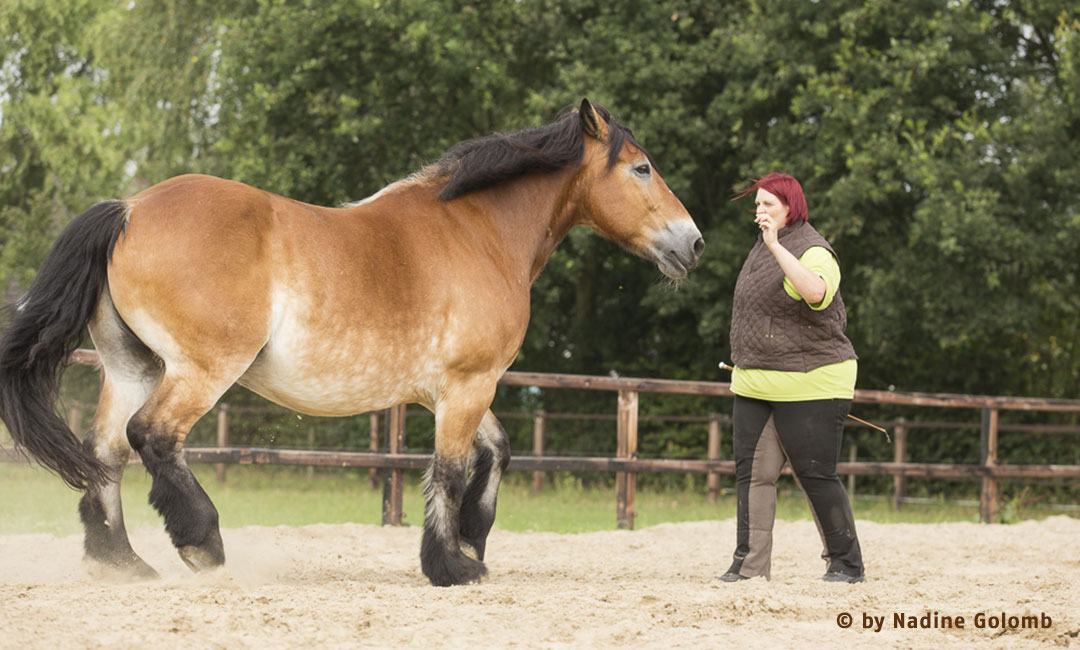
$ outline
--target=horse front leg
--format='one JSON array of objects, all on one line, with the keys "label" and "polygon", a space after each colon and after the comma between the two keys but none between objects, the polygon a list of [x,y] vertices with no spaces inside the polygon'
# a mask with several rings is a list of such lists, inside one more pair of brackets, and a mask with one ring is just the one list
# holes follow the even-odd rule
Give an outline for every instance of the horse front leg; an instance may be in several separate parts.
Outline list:
[{"label": "horse front leg", "polygon": [[474,549],[478,560],[483,561],[486,547],[486,540],[495,519],[497,496],[503,473],[510,462],[510,446],[507,434],[490,410],[484,416],[476,436],[471,474],[461,508],[460,523],[461,540]]},{"label": "horse front leg", "polygon": [[467,488],[467,477],[472,446],[477,430],[494,395],[494,380],[479,386],[477,380],[448,388],[436,407],[435,451],[433,460],[425,479],[425,499],[426,503],[421,552],[421,569],[434,586],[449,586],[475,582],[487,574],[486,568],[481,561],[468,557],[461,549],[461,511]]}]

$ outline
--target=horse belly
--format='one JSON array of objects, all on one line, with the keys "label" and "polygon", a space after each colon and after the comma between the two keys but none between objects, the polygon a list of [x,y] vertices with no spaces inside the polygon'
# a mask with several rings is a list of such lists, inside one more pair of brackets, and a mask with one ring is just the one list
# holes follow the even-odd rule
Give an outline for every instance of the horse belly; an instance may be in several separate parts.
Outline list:
[{"label": "horse belly", "polygon": [[390,355],[373,355],[339,349],[308,361],[268,345],[238,383],[274,402],[291,409],[313,415],[330,416],[343,416],[386,408],[397,404],[417,402],[430,407],[438,380],[431,364],[418,364]]}]

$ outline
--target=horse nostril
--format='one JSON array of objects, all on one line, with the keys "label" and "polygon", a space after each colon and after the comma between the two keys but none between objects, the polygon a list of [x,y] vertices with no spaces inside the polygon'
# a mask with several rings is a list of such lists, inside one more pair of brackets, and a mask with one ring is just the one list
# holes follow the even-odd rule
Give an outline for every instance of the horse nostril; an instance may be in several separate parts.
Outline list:
[{"label": "horse nostril", "polygon": [[699,258],[704,251],[705,245],[703,238],[700,237],[694,242],[693,247],[695,258]]}]

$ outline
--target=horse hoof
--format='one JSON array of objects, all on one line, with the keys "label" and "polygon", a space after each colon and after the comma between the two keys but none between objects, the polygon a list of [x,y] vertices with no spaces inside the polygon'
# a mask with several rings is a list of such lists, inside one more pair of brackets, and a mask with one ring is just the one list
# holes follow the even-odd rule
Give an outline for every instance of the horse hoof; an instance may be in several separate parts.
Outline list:
[{"label": "horse hoof", "polygon": [[136,555],[132,554],[131,556],[118,561],[106,562],[95,558],[87,557],[83,559],[87,565],[91,576],[98,579],[132,581],[147,581],[160,579],[158,572]]},{"label": "horse hoof", "polygon": [[445,558],[440,562],[422,562],[422,569],[433,586],[444,587],[478,583],[487,577],[486,565],[460,552]]},{"label": "horse hoof", "polygon": [[467,558],[471,561],[466,564],[466,570],[463,574],[462,579],[458,584],[476,584],[484,581],[487,577],[487,569],[483,562],[478,561]]},{"label": "horse hoof", "polygon": [[462,537],[461,542],[461,550],[467,557],[483,562],[485,550],[486,542],[485,540],[472,540]]},{"label": "horse hoof", "polygon": [[131,575],[135,578],[141,580],[155,580],[160,579],[159,573],[149,565],[140,559],[139,558],[136,565],[130,568]]},{"label": "horse hoof", "polygon": [[216,559],[214,555],[199,547],[193,546],[184,546],[178,548],[178,552],[181,558],[192,571],[197,572],[211,570],[219,567],[222,563]]}]

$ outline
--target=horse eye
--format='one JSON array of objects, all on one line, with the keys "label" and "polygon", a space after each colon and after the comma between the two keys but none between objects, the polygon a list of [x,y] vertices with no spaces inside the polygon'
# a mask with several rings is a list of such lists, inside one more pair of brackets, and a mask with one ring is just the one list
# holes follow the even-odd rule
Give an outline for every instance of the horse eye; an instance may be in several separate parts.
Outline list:
[{"label": "horse eye", "polygon": [[635,173],[641,176],[645,176],[649,175],[650,171],[650,166],[647,164],[641,164],[634,168]]}]

